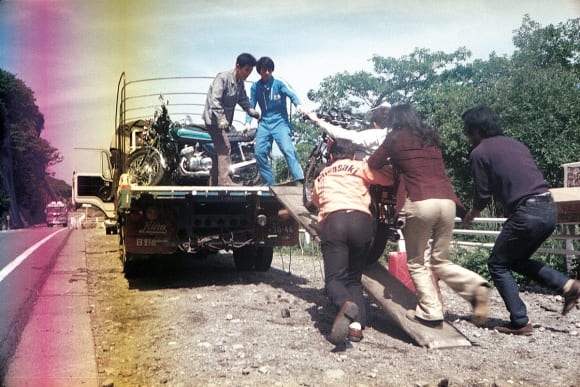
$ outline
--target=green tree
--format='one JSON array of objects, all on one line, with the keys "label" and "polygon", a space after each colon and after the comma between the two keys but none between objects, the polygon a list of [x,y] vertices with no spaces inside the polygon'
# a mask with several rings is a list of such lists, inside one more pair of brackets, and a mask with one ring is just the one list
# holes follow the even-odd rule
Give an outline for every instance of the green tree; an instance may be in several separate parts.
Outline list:
[{"label": "green tree", "polygon": [[10,198],[11,216],[17,227],[22,226],[21,216],[26,223],[43,222],[45,201],[54,195],[46,180],[46,168],[59,162],[63,159],[57,150],[44,139],[39,136],[44,126],[44,117],[40,112],[36,104],[33,92],[20,80],[6,71],[0,70],[0,105],[2,109],[2,128],[0,135],[3,156],[1,160],[3,172],[0,189]]},{"label": "green tree", "polygon": [[[325,78],[317,91],[312,93],[321,107],[336,106],[368,109],[385,101],[392,103],[406,102],[413,103],[428,123],[438,130],[443,140],[443,153],[450,178],[461,199],[468,203],[471,195],[471,174],[467,159],[471,148],[463,136],[461,115],[466,109],[480,103],[488,104],[499,114],[506,135],[524,142],[530,149],[549,183],[554,187],[562,185],[563,172],[561,164],[578,160],[580,153],[580,139],[578,135],[580,124],[580,79],[579,75],[580,57],[580,19],[572,19],[560,24],[543,27],[525,15],[520,29],[516,30],[513,39],[516,49],[513,55],[500,57],[492,52],[487,60],[468,61],[471,55],[470,51],[462,47],[451,53],[432,52],[427,49],[416,49],[411,54],[397,59],[375,55],[372,59],[374,72],[341,73]],[[502,212],[498,207],[493,215],[498,215]]]}]

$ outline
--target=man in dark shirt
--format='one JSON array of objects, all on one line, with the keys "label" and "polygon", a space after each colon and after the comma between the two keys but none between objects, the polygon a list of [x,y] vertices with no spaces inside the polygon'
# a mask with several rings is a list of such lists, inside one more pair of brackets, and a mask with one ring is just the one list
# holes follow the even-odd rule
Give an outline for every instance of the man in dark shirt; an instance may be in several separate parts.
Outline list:
[{"label": "man in dark shirt", "polygon": [[520,335],[532,335],[533,328],[529,321],[525,304],[519,296],[519,290],[511,271],[517,272],[563,294],[565,301],[562,314],[568,313],[575,305],[580,297],[580,281],[570,279],[565,275],[538,261],[530,259],[532,255],[553,232],[557,223],[557,209],[541,171],[537,167],[528,148],[523,144],[515,140],[504,136],[497,116],[489,107],[480,105],[463,112],[464,132],[471,144],[475,146],[470,155],[470,161],[474,178],[473,206],[463,219],[464,224],[469,224],[493,198],[503,205],[508,218],[496,240],[488,261],[488,267],[493,280],[510,313],[510,325],[495,327],[498,332]]}]

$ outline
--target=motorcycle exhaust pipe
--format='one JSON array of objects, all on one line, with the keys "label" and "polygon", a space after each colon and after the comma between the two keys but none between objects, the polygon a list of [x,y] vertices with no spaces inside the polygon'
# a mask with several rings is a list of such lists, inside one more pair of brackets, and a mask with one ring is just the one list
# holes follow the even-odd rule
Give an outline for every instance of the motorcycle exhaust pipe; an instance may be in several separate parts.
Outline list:
[{"label": "motorcycle exhaust pipe", "polygon": [[231,165],[230,166],[230,172],[231,174],[235,174],[240,170],[249,166],[257,164],[255,160],[247,160],[249,161],[245,161]]}]

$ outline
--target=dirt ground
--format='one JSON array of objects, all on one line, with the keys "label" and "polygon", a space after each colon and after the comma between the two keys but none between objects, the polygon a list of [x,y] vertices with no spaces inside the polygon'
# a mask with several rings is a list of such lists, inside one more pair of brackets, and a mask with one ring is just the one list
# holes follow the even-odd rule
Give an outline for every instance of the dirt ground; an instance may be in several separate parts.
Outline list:
[{"label": "dirt ground", "polygon": [[276,253],[271,271],[263,273],[240,273],[235,271],[231,254],[212,255],[207,260],[149,264],[145,277],[129,280],[124,278],[118,252],[118,236],[105,234],[104,229],[84,230],[89,277],[89,302],[101,386],[345,386],[580,386],[580,310],[576,309],[566,316],[561,316],[562,298],[538,288],[527,288],[523,293],[535,331],[531,337],[498,334],[492,327],[508,320],[508,314],[497,292],[492,289],[490,320],[480,329],[469,322],[470,306],[442,285],[447,320],[472,342],[474,346],[434,350],[416,346],[406,334],[389,320],[385,313],[369,300],[369,326],[365,329],[363,341],[335,348],[327,339],[335,312],[324,293],[321,258]]}]

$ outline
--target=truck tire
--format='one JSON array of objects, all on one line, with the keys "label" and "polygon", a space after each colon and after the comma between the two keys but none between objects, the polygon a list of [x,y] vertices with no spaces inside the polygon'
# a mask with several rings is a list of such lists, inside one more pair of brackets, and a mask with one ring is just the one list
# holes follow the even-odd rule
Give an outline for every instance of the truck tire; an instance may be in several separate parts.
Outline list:
[{"label": "truck tire", "polygon": [[273,247],[258,247],[256,253],[254,260],[254,269],[257,271],[264,272],[269,270],[271,266],[273,258]]},{"label": "truck tire", "polygon": [[125,235],[125,226],[121,226],[119,231],[120,254],[120,258],[123,266],[123,270],[125,278],[129,279],[138,277],[139,272],[137,262],[135,262],[133,255],[126,250]]},{"label": "truck tire", "polygon": [[258,247],[250,245],[233,250],[234,263],[237,271],[249,271],[253,270],[257,271],[264,272],[270,269],[273,257],[273,247]]}]

